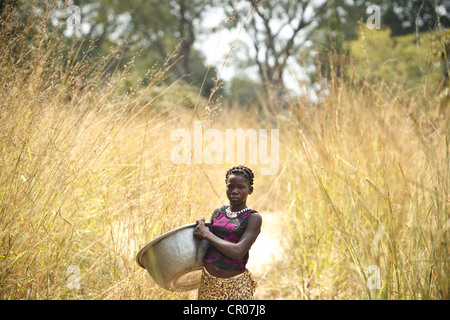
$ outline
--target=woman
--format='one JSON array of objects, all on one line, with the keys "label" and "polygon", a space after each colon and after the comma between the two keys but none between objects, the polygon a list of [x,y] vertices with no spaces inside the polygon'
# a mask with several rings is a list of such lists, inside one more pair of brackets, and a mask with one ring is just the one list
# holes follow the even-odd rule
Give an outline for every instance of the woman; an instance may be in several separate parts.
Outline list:
[{"label": "woman", "polygon": [[259,234],[262,222],[261,216],[254,210],[248,208],[246,204],[247,196],[253,192],[253,172],[248,167],[238,166],[228,170],[225,177],[227,198],[229,199],[229,206],[223,206],[215,209],[211,217],[211,224],[209,228],[204,225],[204,221],[197,221],[197,226],[194,231],[194,236],[201,239],[206,239],[210,245],[204,257],[204,266],[198,296],[198,300],[252,300],[256,284],[249,271],[245,267],[249,257],[248,251]]}]

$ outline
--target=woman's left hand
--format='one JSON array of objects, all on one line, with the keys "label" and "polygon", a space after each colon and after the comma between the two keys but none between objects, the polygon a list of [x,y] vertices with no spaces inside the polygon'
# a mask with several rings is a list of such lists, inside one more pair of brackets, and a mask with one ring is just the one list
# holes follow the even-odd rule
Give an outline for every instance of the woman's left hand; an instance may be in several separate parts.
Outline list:
[{"label": "woman's left hand", "polygon": [[206,239],[207,236],[210,232],[209,228],[205,225],[205,219],[203,218],[200,220],[198,220],[196,221],[197,225],[194,230],[194,237],[202,239]]}]

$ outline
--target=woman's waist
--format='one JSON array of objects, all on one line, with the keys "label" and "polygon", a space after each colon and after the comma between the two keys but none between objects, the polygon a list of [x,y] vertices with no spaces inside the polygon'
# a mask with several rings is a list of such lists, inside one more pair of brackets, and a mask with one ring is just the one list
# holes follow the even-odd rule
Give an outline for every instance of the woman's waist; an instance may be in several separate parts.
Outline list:
[{"label": "woman's waist", "polygon": [[204,267],[208,273],[215,277],[222,278],[228,278],[236,276],[245,272],[246,269],[231,270],[223,269],[217,266],[212,263],[204,262]]}]

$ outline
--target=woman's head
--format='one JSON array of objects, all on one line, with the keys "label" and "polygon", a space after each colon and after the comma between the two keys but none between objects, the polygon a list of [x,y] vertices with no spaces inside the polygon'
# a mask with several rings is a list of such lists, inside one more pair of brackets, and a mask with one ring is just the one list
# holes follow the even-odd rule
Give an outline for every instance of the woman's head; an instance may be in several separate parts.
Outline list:
[{"label": "woman's head", "polygon": [[251,169],[244,166],[237,166],[229,169],[226,174],[225,179],[227,196],[230,201],[230,204],[237,205],[241,204],[245,204],[248,195],[253,192],[253,183],[254,175]]}]

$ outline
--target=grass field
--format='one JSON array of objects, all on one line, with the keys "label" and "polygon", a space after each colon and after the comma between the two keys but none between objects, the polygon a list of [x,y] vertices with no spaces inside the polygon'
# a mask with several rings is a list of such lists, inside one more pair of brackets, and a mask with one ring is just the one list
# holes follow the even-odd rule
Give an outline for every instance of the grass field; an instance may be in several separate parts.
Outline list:
[{"label": "grass field", "polygon": [[[172,132],[179,128],[192,128],[192,121],[203,121],[204,126],[224,130],[228,128],[279,128],[280,166],[277,175],[259,176],[261,164],[251,166],[255,173],[255,191],[247,203],[257,211],[276,213],[278,234],[284,238],[283,260],[271,266],[259,284],[257,296],[269,299],[449,299],[449,190],[450,184],[449,125],[450,111],[448,101],[439,100],[425,82],[421,92],[411,92],[398,83],[393,86],[369,77],[360,78],[354,73],[322,79],[325,95],[315,103],[298,98],[288,101],[282,110],[270,98],[262,110],[239,106],[223,110],[203,99],[198,100],[195,111],[169,99],[176,85],[162,86],[171,65],[165,64],[150,70],[148,87],[128,87],[125,77],[133,65],[108,77],[105,73],[115,54],[99,58],[92,68],[87,57],[74,46],[67,62],[62,56],[57,34],[47,33],[44,21],[26,24],[18,33],[16,20],[5,22],[0,31],[0,206],[0,299],[191,299],[196,293],[172,293],[159,288],[134,260],[138,250],[157,235],[210,214],[215,207],[226,203],[224,176],[230,165],[176,164],[171,160]],[[80,273],[80,289],[68,289],[69,266],[76,266]],[[369,289],[367,285],[373,278],[369,266],[379,267],[381,284],[380,289]]]}]

